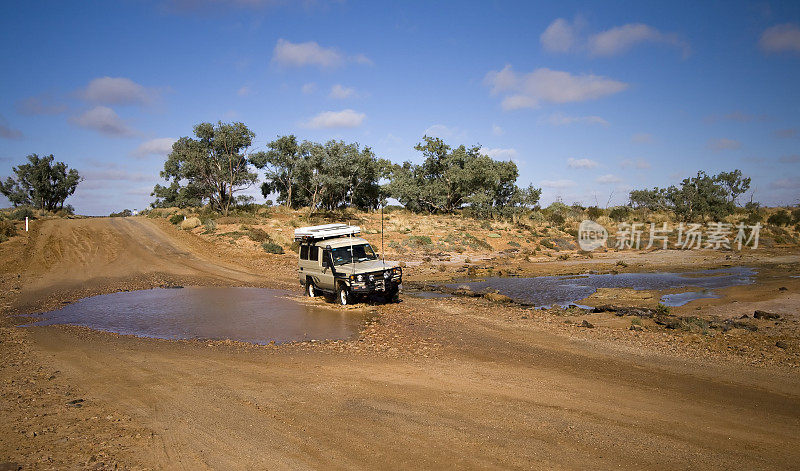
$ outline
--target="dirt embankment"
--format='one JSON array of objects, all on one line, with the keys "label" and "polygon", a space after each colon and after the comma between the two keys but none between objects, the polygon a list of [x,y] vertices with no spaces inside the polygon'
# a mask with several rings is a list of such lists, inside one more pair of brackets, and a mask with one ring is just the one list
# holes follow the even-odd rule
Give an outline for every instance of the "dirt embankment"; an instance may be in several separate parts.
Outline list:
[{"label": "dirt embankment", "polygon": [[[795,369],[767,363],[757,368],[684,353],[690,343],[661,332],[636,332],[565,324],[562,317],[479,299],[405,299],[401,304],[357,307],[374,311],[378,318],[354,341],[262,347],[226,342],[170,341],[124,337],[72,327],[18,328],[12,314],[53,307],[91,294],[164,285],[208,284],[289,287],[295,284],[291,256],[277,256],[216,244],[156,219],[126,218],[42,222],[32,232],[2,245],[2,337],[0,363],[3,420],[0,424],[0,460],[40,469],[97,467],[150,468],[472,468],[483,467],[544,468],[715,468],[788,469],[800,461],[800,377]],[[725,309],[721,300],[710,300],[708,308]],[[767,303],[778,298],[763,291]],[[779,301],[796,310],[794,301]]]}]

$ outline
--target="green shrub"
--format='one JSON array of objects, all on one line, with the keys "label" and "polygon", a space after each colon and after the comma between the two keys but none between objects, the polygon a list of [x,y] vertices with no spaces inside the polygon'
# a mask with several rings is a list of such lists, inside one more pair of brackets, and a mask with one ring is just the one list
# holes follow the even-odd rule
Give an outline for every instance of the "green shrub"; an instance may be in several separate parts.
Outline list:
[{"label": "green shrub", "polygon": [[680,320],[680,326],[682,330],[692,332],[699,332],[705,335],[708,334],[708,322],[705,320],[697,317],[691,316],[693,317],[685,317]]},{"label": "green shrub", "polygon": [[252,240],[256,242],[266,242],[271,241],[271,237],[267,232],[262,229],[258,228],[247,228],[248,237]]},{"label": "green shrub", "polygon": [[419,246],[431,245],[433,240],[428,236],[415,235],[413,236],[409,236],[405,241],[405,245],[416,247]]},{"label": "green shrub", "polygon": [[185,218],[183,214],[177,213],[169,217],[169,222],[176,225],[182,222]]},{"label": "green shrub", "polygon": [[586,212],[589,219],[595,220],[602,216],[603,212],[601,209],[596,206],[592,206],[588,208],[587,208]]},{"label": "green shrub", "polygon": [[799,206],[792,210],[792,222],[796,224],[800,222],[800,206]]},{"label": "green shrub", "polygon": [[56,216],[60,217],[64,217],[74,215],[75,211],[73,206],[68,204],[61,209],[55,212]]},{"label": "green shrub", "polygon": [[747,225],[751,225],[751,226],[761,222],[762,218],[759,212],[756,211],[748,213],[748,215],[742,222]]},{"label": "green shrub", "polygon": [[206,219],[203,223],[203,224],[205,228],[205,233],[208,234],[213,233],[215,232],[217,228],[217,224],[215,220],[213,219]]},{"label": "green shrub", "polygon": [[6,220],[2,220],[0,223],[0,236],[6,239],[15,236],[17,233],[17,229],[13,222]]},{"label": "green shrub", "polygon": [[11,214],[11,218],[17,220],[23,220],[27,217],[31,219],[35,219],[34,212],[31,208],[27,207],[21,207],[14,210]]},{"label": "green shrub", "polygon": [[659,303],[656,308],[656,313],[660,315],[669,315],[671,310],[671,308],[661,303]]},{"label": "green shrub", "polygon": [[284,250],[282,246],[271,241],[269,242],[265,242],[261,244],[262,248],[268,253],[275,254],[283,254]]},{"label": "green shrub", "polygon": [[109,217],[128,217],[132,215],[132,211],[128,209],[124,209],[124,210],[119,212],[113,213],[113,212],[109,214]]},{"label": "green shrub", "polygon": [[511,240],[513,241],[509,241],[508,245],[510,246],[519,248],[521,246],[518,242]]},{"label": "green shrub", "polygon": [[562,214],[556,213],[552,213],[548,215],[548,220],[554,224],[556,225],[560,225],[564,224],[565,220],[565,218]]},{"label": "green shrub", "polygon": [[767,223],[771,225],[780,226],[787,226],[792,222],[792,218],[788,211],[784,210],[781,210],[771,215],[767,220]]},{"label": "green shrub", "polygon": [[623,221],[627,219],[630,213],[630,208],[626,206],[617,206],[610,211],[609,216],[612,220],[619,222]]}]

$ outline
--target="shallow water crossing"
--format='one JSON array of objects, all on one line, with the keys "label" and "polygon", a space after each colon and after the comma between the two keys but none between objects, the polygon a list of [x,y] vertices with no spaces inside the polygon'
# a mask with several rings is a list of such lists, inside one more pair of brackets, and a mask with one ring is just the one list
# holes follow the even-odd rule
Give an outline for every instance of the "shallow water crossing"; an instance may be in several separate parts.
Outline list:
[{"label": "shallow water crossing", "polygon": [[670,290],[680,288],[688,288],[684,292],[662,295],[661,302],[669,306],[679,306],[696,299],[719,297],[712,290],[732,286],[750,284],[754,282],[755,270],[745,267],[732,267],[727,268],[678,273],[644,273],[592,274],[569,276],[544,276],[528,278],[490,278],[480,281],[446,285],[454,289],[464,285],[477,292],[487,289],[493,289],[514,299],[533,304],[538,307],[557,305],[564,306],[575,303],[595,293],[598,288],[631,288],[637,290]]},{"label": "shallow water crossing", "polygon": [[305,304],[287,297],[290,293],[284,290],[240,287],[187,287],[180,289],[156,289],[114,293],[87,298],[57,310],[39,314],[43,319],[33,324],[37,326],[62,324],[75,325],[127,335],[167,339],[227,339],[260,344],[315,340],[345,340],[355,337],[368,319],[368,314],[350,310],[346,311]]}]

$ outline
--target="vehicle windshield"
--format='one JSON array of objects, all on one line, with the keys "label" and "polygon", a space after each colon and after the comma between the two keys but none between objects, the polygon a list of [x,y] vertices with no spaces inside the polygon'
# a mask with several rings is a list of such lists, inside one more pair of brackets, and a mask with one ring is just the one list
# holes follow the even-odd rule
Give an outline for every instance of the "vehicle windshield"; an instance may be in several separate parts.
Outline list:
[{"label": "vehicle windshield", "polygon": [[352,245],[352,258],[351,255],[351,246],[339,247],[332,250],[333,261],[335,266],[351,263],[352,261],[359,262],[371,260],[375,260],[377,258],[372,248],[369,244]]}]

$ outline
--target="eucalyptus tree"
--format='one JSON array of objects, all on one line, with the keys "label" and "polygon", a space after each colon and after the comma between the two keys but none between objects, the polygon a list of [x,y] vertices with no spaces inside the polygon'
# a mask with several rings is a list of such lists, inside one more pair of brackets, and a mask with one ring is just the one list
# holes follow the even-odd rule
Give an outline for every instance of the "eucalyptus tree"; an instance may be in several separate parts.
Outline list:
[{"label": "eucalyptus tree", "polygon": [[196,138],[182,137],[175,142],[160,174],[162,178],[171,182],[169,188],[157,184],[151,196],[157,196],[154,206],[164,206],[173,203],[185,204],[208,202],[213,208],[227,214],[232,205],[236,205],[237,199],[235,194],[252,186],[257,180],[257,174],[251,170],[251,156],[248,152],[255,135],[247,126],[240,122],[211,124],[204,122],[193,127]]},{"label": "eucalyptus tree", "polygon": [[77,170],[71,169],[63,162],[54,162],[54,155],[42,156],[35,154],[27,155],[28,163],[13,167],[16,178],[9,177],[4,181],[0,181],[0,193],[7,197],[14,206],[34,206],[40,209],[53,211],[63,209],[65,200],[74,193],[82,178]]}]

